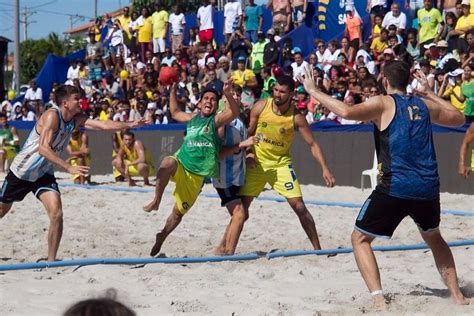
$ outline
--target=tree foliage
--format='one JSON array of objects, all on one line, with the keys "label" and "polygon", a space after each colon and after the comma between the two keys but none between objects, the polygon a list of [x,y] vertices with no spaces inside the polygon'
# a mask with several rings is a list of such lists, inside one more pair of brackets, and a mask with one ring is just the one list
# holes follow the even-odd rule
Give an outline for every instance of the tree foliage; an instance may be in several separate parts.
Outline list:
[{"label": "tree foliage", "polygon": [[83,40],[79,38],[65,38],[67,39],[60,38],[58,34],[53,32],[49,34],[46,38],[35,40],[30,39],[20,43],[20,59],[21,79],[22,83],[26,83],[35,78],[45,61],[49,53],[59,56],[64,56],[75,51],[82,49],[88,44]]},{"label": "tree foliage", "polygon": [[180,5],[183,13],[196,13],[197,10],[202,3],[202,0],[144,0],[134,0],[132,4],[133,10],[140,13],[142,8],[145,7],[149,8],[153,13],[155,5],[157,2],[167,10],[169,11],[172,5],[176,4]]}]

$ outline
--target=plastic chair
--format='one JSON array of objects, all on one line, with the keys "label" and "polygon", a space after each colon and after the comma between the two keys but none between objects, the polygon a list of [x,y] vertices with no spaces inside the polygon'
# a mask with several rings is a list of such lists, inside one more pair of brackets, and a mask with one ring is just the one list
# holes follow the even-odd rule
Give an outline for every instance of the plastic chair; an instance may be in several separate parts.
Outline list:
[{"label": "plastic chair", "polygon": [[378,178],[379,172],[378,167],[378,163],[376,151],[374,151],[373,164],[372,168],[362,171],[361,176],[361,190],[364,190],[364,176],[369,176],[370,178],[371,185],[372,191],[376,186],[378,182]]}]

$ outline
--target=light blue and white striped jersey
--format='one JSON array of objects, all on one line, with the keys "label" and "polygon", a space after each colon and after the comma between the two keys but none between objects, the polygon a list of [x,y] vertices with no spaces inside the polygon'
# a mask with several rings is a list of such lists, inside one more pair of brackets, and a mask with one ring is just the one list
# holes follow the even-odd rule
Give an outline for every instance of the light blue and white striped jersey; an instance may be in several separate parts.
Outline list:
[{"label": "light blue and white striped jersey", "polygon": [[[35,124],[21,150],[12,162],[10,169],[16,177],[22,180],[33,182],[47,173],[54,175],[53,164],[44,157],[39,154],[40,133],[38,133]],[[60,110],[56,105],[52,107],[56,112],[59,119],[59,125],[57,131],[54,133],[51,147],[54,152],[61,153],[65,149],[69,142],[70,137],[75,128],[75,121],[73,118],[70,122],[65,122],[62,117]]]},{"label": "light blue and white striped jersey", "polygon": [[[245,176],[245,166],[246,150],[242,148],[238,153],[227,156],[219,161],[219,178],[213,178],[213,185],[217,188],[227,188],[233,185],[236,186],[241,186],[244,184]],[[228,147],[236,145],[247,138],[247,130],[244,124],[240,118],[236,118],[229,124],[225,126],[224,139],[221,147]]]}]

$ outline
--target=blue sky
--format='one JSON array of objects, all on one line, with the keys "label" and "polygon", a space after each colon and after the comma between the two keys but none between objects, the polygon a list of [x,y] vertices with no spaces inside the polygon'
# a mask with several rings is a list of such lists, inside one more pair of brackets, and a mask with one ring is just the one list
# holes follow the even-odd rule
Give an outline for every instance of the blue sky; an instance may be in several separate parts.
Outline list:
[{"label": "blue sky", "polygon": [[[70,22],[67,14],[76,14],[88,17],[93,17],[94,13],[94,0],[20,0],[20,8],[29,7],[35,13],[28,19],[35,22],[29,25],[28,30],[28,38],[36,39],[45,37],[51,32],[55,32],[62,36],[64,31],[69,29]],[[0,0],[0,35],[13,40],[13,19],[14,11],[13,0]],[[105,12],[114,10],[118,8],[129,4],[130,0],[98,0],[98,13],[99,15]],[[74,27],[89,21],[87,19],[81,20],[75,19]],[[20,25],[20,37],[23,41],[23,30]]]},{"label": "blue sky", "polygon": [[[29,21],[36,21],[28,26],[28,38],[35,39],[46,37],[51,32],[55,32],[62,36],[64,31],[69,29],[70,22],[68,14],[76,14],[87,17],[92,17],[94,14],[94,0],[20,0],[20,8],[28,7],[35,12],[29,18]],[[13,17],[14,11],[13,0],[0,0],[0,35],[13,40]],[[131,0],[98,0],[98,14],[100,15],[105,12],[114,10],[122,6],[130,4]],[[74,27],[89,21],[86,19],[81,20],[74,18]],[[256,3],[266,3],[268,0],[256,0]],[[20,37],[23,41],[23,30],[20,26]]]}]

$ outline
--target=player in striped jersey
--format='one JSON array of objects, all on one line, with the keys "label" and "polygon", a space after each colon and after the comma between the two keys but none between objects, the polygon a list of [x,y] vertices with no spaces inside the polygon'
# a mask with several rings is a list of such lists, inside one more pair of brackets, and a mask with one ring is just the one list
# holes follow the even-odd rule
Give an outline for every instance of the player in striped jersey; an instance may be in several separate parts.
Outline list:
[{"label": "player in striped jersey", "polygon": [[89,166],[73,166],[58,156],[67,146],[72,132],[82,127],[98,130],[118,130],[137,127],[146,124],[145,120],[133,122],[121,122],[90,120],[86,114],[82,112],[80,100],[80,91],[76,86],[63,85],[56,90],[57,106],[53,106],[42,115],[30,133],[23,147],[12,163],[10,170],[3,184],[0,195],[0,218],[4,217],[12,207],[13,202],[20,201],[30,192],[34,193],[37,198],[43,203],[50,220],[48,236],[48,261],[55,261],[62,234],[63,226],[62,206],[59,189],[54,176],[53,166],[60,167],[70,173],[86,176],[89,170]]},{"label": "player in striped jersey", "polygon": [[[220,244],[214,252],[217,255],[233,255],[235,251],[240,234],[243,228],[244,223],[248,217],[248,214],[243,206],[239,192],[244,183],[245,177],[245,169],[246,147],[250,147],[256,144],[259,140],[254,136],[247,138],[247,118],[243,112],[229,124],[224,126],[224,130],[222,148],[220,152],[219,172],[219,176],[212,179],[213,184],[217,191],[221,199],[221,206],[225,206],[231,216],[231,220],[228,225]],[[240,86],[234,84],[233,91],[234,99],[240,103],[242,91]]]}]

